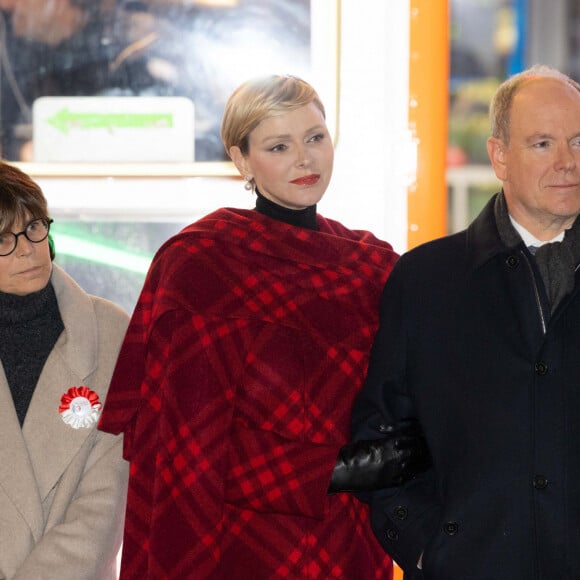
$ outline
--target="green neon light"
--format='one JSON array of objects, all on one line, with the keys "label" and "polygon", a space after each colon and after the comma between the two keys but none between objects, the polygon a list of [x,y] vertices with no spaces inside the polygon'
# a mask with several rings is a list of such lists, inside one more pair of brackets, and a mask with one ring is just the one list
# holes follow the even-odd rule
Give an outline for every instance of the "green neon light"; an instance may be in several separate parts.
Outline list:
[{"label": "green neon light", "polygon": [[173,115],[168,113],[73,113],[67,108],[64,108],[47,120],[47,122],[66,135],[72,129],[100,129],[127,128],[167,128],[173,127]]},{"label": "green neon light", "polygon": [[55,233],[54,236],[57,255],[60,254],[67,255],[97,263],[119,268],[132,272],[142,274],[146,274],[149,268],[153,256],[146,256],[134,254],[127,251],[86,240],[73,236],[59,233]]}]

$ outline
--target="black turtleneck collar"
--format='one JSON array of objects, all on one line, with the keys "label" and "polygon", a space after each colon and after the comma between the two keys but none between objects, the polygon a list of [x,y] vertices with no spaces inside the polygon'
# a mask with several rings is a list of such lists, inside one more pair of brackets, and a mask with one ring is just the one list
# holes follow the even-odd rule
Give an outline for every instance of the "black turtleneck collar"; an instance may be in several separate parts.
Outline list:
[{"label": "black turtleneck collar", "polygon": [[50,281],[45,288],[37,292],[22,296],[0,292],[0,358],[12,396],[17,416],[22,426],[43,367],[59,336],[64,329],[54,289]]},{"label": "black turtleneck collar", "polygon": [[284,207],[266,198],[256,189],[257,196],[255,210],[262,214],[274,219],[287,223],[294,226],[306,228],[312,230],[318,230],[317,215],[316,204],[300,210],[296,210]]},{"label": "black turtleneck collar", "polygon": [[16,324],[20,324],[27,323],[40,317],[45,314],[53,306],[58,310],[55,293],[52,284],[49,282],[44,288],[36,292],[22,296],[8,293],[0,292],[0,326],[10,326]]}]

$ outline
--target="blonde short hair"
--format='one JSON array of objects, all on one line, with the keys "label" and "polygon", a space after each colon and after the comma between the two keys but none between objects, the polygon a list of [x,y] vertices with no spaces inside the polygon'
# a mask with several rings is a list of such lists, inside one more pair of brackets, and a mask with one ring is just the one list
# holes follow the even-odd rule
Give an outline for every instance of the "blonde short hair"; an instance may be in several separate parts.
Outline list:
[{"label": "blonde short hair", "polygon": [[226,104],[221,127],[221,139],[229,156],[230,147],[236,146],[240,148],[242,154],[247,155],[249,148],[249,135],[258,125],[263,120],[270,117],[292,111],[313,102],[325,117],[325,109],[318,95],[312,86],[305,81],[297,77],[288,75],[271,75],[250,80],[239,86],[231,95]]}]

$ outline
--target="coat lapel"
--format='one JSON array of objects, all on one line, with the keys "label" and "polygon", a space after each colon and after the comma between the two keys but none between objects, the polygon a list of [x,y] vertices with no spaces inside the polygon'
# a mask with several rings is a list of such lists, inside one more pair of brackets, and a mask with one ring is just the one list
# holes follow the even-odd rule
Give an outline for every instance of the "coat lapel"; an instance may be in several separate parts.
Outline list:
[{"label": "coat lapel", "polygon": [[39,539],[43,532],[44,525],[41,501],[34,470],[15,410],[12,398],[3,369],[0,364],[0,442],[0,464],[3,468],[0,472],[0,487],[14,505],[29,527],[35,540]]},{"label": "coat lapel", "polygon": [[[524,353],[537,350],[542,340],[542,331],[541,316],[536,299],[533,281],[533,272],[529,259],[523,251],[523,243],[516,247],[509,249],[505,247],[498,234],[494,213],[495,195],[467,229],[467,261],[470,265],[472,283],[474,288],[473,293],[482,296],[476,307],[485,309],[486,323],[495,320],[498,327],[498,334],[502,339],[512,341],[514,347]],[[495,265],[499,259],[501,266],[498,270]],[[486,268],[488,263],[492,263],[491,269]],[[500,276],[494,281],[495,272]],[[517,324],[509,324],[515,318]],[[490,295],[498,298],[490,300]],[[530,312],[538,314],[530,317]]]},{"label": "coat lapel", "polygon": [[83,379],[74,373],[63,362],[58,352],[53,352],[48,359],[39,381],[25,420],[23,432],[35,474],[40,495],[42,501],[57,482],[90,433],[91,429],[75,429],[63,422],[59,409],[62,395],[66,393],[70,387],[83,385]]},{"label": "coat lapel", "polygon": [[86,386],[94,390],[94,385],[85,384],[90,375],[95,371],[97,356],[97,322],[91,299],[69,278],[55,265],[52,279],[65,329],[59,338],[43,369],[24,422],[23,433],[36,477],[41,500],[49,493],[89,435],[93,430],[89,428],[75,429],[64,422],[59,411],[62,396],[72,387]]}]

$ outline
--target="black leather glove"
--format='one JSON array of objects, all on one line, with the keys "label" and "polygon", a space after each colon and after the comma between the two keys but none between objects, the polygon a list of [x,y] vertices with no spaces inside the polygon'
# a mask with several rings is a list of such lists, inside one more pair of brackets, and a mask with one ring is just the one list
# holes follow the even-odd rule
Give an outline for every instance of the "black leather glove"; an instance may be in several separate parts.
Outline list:
[{"label": "black leather glove", "polygon": [[379,439],[355,441],[342,447],[339,452],[328,490],[329,494],[346,491],[353,492],[370,491],[400,485],[431,466],[431,459],[421,427],[416,420],[408,419],[384,428],[385,436]]}]

